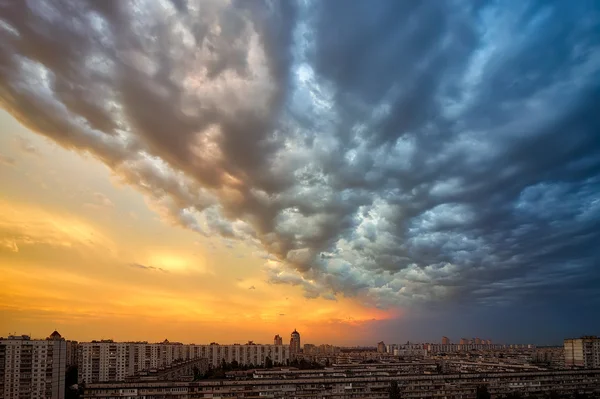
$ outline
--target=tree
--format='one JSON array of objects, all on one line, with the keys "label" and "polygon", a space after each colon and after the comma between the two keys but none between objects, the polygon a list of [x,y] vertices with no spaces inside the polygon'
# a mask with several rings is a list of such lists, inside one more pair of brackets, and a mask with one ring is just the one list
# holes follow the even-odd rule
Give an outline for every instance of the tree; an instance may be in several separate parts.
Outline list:
[{"label": "tree", "polygon": [[481,385],[477,387],[476,394],[476,398],[479,399],[491,399],[491,396],[489,392],[488,391],[487,386],[483,385]]},{"label": "tree", "polygon": [[393,381],[390,383],[389,392],[389,399],[399,399],[401,398],[401,394],[397,381]]},{"label": "tree", "polygon": [[268,355],[265,359],[265,368],[269,369],[272,368],[273,368],[273,362],[269,356]]}]

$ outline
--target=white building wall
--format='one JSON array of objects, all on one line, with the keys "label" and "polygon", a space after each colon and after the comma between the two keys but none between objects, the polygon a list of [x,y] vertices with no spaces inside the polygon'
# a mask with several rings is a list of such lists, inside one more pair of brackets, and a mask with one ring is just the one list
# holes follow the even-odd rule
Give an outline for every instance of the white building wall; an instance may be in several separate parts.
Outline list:
[{"label": "white building wall", "polygon": [[285,345],[188,345],[164,343],[150,344],[142,343],[88,342],[79,344],[79,382],[93,382],[122,381],[128,376],[134,375],[137,371],[167,367],[177,360],[189,360],[195,358],[207,358],[212,367],[219,367],[223,361],[230,363],[235,360],[241,365],[263,365],[268,355],[273,362],[286,363],[290,357],[289,346]]},{"label": "white building wall", "polygon": [[66,342],[62,340],[32,340],[21,337],[10,337],[0,341],[0,345],[6,345],[5,365],[4,374],[0,376],[4,381],[3,399],[18,399],[20,394],[36,399],[64,399],[66,360]]}]

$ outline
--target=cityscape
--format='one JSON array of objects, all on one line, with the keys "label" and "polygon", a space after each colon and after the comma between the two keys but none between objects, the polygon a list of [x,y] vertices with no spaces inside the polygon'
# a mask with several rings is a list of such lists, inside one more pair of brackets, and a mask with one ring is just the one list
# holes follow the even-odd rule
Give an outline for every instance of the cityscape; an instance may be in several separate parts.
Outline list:
[{"label": "cityscape", "polygon": [[170,398],[388,398],[396,396],[410,398],[467,398],[488,395],[513,398],[600,397],[600,338],[593,336],[564,339],[564,346],[540,347],[530,344],[493,344],[490,340],[477,338],[470,339],[462,338],[455,345],[446,336],[438,343],[423,343],[387,344],[381,341],[371,347],[342,347],[324,344],[318,346],[302,342],[300,332],[293,330],[288,345],[278,333],[272,343],[262,344],[250,341],[244,344],[185,344],[166,340],[158,343],[104,340],[85,342],[66,340],[55,330],[45,339],[37,339],[24,335],[0,338],[0,391],[5,399],[131,398],[157,399]]},{"label": "cityscape", "polygon": [[600,399],[600,0],[0,0],[0,399]]}]

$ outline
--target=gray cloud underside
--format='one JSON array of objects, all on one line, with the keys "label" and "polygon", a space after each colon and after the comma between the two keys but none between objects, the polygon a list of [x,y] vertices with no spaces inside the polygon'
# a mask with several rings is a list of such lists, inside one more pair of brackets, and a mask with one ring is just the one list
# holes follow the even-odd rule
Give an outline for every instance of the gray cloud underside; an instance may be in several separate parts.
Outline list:
[{"label": "gray cloud underside", "polygon": [[302,286],[307,297],[349,295],[376,306],[401,305],[439,300],[478,303],[502,303],[525,300],[536,301],[568,291],[575,297],[598,300],[600,243],[600,15],[598,2],[483,2],[317,1],[313,2],[205,1],[37,1],[0,2],[0,104],[24,124],[70,149],[91,153],[152,200],[156,210],[169,220],[205,235],[218,235],[255,244],[265,252],[269,282]]},{"label": "gray cloud underside", "polygon": [[150,271],[158,271],[168,273],[168,271],[162,268],[153,266],[145,265],[137,263],[131,263],[127,265],[133,268],[145,270]]}]

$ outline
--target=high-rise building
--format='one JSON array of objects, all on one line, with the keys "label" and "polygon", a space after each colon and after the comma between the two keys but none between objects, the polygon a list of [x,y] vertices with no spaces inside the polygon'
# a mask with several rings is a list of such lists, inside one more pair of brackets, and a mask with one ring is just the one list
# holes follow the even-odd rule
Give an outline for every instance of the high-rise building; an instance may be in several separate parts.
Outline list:
[{"label": "high-rise building", "polygon": [[56,330],[46,340],[33,340],[27,335],[0,338],[0,396],[4,399],[21,399],[25,398],[40,399],[64,399],[65,389],[66,354],[66,342]]},{"label": "high-rise building", "polygon": [[66,343],[66,365],[67,369],[68,367],[77,365],[77,341],[73,341],[67,340]]},{"label": "high-rise building", "polygon": [[291,333],[290,344],[290,356],[294,356],[299,354],[300,352],[301,347],[300,334],[295,330]]},{"label": "high-rise building", "polygon": [[444,336],[442,338],[442,345],[449,345],[450,343],[450,341],[448,337]]},{"label": "high-rise building", "polygon": [[303,353],[306,355],[316,355],[318,352],[316,345],[312,344],[304,344],[303,349]]},{"label": "high-rise building", "polygon": [[482,343],[482,342],[481,338],[475,338],[474,343],[477,345],[481,345]]},{"label": "high-rise building", "polygon": [[387,348],[386,347],[385,343],[383,341],[379,341],[377,345],[377,352],[380,353],[385,353]]},{"label": "high-rise building", "polygon": [[466,345],[468,344],[468,340],[465,338],[461,338],[459,344],[462,345]]},{"label": "high-rise building", "polygon": [[600,338],[595,336],[587,336],[575,339],[564,339],[564,352],[565,366],[569,368],[575,367],[586,368],[600,368]]},{"label": "high-rise building", "polygon": [[165,341],[161,343],[133,342],[115,342],[108,340],[78,343],[78,381],[89,383],[112,381],[122,381],[143,371],[168,367],[177,362],[201,358],[206,358],[213,367],[219,367],[223,361],[230,363],[234,361],[241,365],[264,365],[268,356],[275,364],[285,364],[290,358],[290,349],[288,345],[264,345],[251,343],[245,344],[221,345],[214,343],[207,345],[184,344]]},{"label": "high-rise building", "polygon": [[274,341],[274,345],[281,345],[283,344],[283,340],[281,336],[277,334],[276,336],[275,334]]}]

